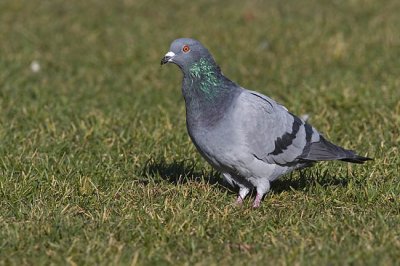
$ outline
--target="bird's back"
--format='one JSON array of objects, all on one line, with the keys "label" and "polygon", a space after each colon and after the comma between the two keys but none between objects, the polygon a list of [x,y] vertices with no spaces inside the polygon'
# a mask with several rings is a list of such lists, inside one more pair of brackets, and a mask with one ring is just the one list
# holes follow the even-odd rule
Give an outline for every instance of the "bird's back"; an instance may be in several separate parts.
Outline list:
[{"label": "bird's back", "polygon": [[283,106],[266,96],[252,91],[243,90],[242,94],[238,97],[235,112],[234,119],[238,126],[241,133],[241,142],[245,142],[252,154],[260,160],[272,164],[291,167],[302,167],[318,161],[335,160],[339,160],[357,163],[361,163],[369,159],[355,154],[354,152],[340,147],[328,141],[313,127],[291,113]]}]

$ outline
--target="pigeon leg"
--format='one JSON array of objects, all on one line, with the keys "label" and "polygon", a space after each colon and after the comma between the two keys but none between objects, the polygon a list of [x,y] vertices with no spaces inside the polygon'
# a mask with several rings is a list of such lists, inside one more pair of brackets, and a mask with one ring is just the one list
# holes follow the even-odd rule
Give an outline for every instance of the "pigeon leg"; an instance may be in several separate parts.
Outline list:
[{"label": "pigeon leg", "polygon": [[262,195],[258,193],[257,193],[256,197],[253,203],[253,208],[257,208],[260,207],[261,202],[263,195]]},{"label": "pigeon leg", "polygon": [[238,205],[242,205],[243,201],[243,200],[248,194],[250,190],[249,188],[242,186],[244,187],[240,187],[239,192],[239,194],[237,198],[236,203]]},{"label": "pigeon leg", "polygon": [[270,187],[270,183],[269,181],[261,183],[258,187],[257,185],[257,194],[255,199],[253,203],[253,208],[257,208],[260,207],[261,201],[264,195],[269,191]]}]

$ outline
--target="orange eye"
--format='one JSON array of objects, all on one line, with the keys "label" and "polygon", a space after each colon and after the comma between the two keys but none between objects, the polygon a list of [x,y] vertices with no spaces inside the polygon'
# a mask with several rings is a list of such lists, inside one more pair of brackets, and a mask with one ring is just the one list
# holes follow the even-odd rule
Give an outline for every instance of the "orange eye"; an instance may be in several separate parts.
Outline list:
[{"label": "orange eye", "polygon": [[185,45],[182,47],[182,51],[185,53],[189,52],[190,50],[190,49],[189,45]]}]

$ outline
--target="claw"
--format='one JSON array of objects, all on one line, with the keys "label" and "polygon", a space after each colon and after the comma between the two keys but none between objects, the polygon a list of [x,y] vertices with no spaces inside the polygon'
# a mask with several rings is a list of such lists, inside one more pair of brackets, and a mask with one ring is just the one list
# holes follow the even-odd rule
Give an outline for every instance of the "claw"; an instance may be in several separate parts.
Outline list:
[{"label": "claw", "polygon": [[239,195],[236,200],[235,204],[238,206],[241,206],[243,203],[243,198]]},{"label": "claw", "polygon": [[259,208],[260,206],[261,201],[262,199],[262,195],[257,193],[256,197],[253,203],[253,206],[251,207],[255,208]]}]

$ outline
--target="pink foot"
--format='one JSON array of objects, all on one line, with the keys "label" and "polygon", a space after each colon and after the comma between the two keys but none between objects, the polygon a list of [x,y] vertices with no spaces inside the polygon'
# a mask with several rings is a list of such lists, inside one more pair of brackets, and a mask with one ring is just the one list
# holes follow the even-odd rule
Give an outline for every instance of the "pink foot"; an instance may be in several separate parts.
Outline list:
[{"label": "pink foot", "polygon": [[253,206],[251,207],[256,208],[260,207],[261,202],[262,198],[262,195],[261,195],[257,193],[256,197],[253,203]]},{"label": "pink foot", "polygon": [[243,198],[239,195],[236,200],[235,204],[239,206],[241,206],[243,203]]}]

